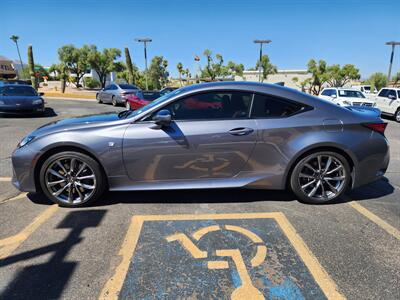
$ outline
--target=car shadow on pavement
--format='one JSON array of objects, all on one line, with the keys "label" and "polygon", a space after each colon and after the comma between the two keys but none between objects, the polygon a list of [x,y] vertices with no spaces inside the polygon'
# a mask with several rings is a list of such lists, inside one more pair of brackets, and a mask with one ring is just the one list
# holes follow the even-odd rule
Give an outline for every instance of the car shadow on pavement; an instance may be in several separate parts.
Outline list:
[{"label": "car shadow on pavement", "polygon": [[[55,229],[69,229],[68,233],[62,241],[47,245],[0,259],[0,269],[16,263],[21,263],[21,268],[17,268],[15,276],[0,295],[0,299],[59,299],[65,287],[72,276],[79,262],[70,261],[66,259],[71,249],[80,243],[85,239],[81,235],[85,229],[99,226],[106,213],[106,210],[82,210],[69,212],[65,217],[58,225]],[[30,263],[29,260],[51,254],[48,260],[42,263],[34,262]]]},{"label": "car shadow on pavement", "polygon": [[[231,203],[250,202],[273,201],[297,201],[296,196],[288,190],[282,190],[240,189],[201,189],[197,190],[173,190],[141,191],[108,192],[100,199],[91,206],[93,207],[102,206],[106,206],[123,203],[137,204],[156,203],[158,204],[167,203],[175,204],[180,203],[190,204],[205,203]],[[347,193],[348,196],[336,201],[319,205],[331,205],[344,203],[355,200],[364,200],[380,198],[393,193],[395,188],[389,183],[388,179],[384,178],[376,182],[356,189]],[[40,194],[29,193],[28,198],[36,204],[49,205],[53,203],[44,196]]]},{"label": "car shadow on pavement", "polygon": [[53,117],[57,116],[57,114],[54,110],[54,109],[50,107],[46,107],[45,110],[46,111],[42,114],[19,114],[14,114],[2,113],[0,114],[0,118],[13,118],[17,119],[34,118],[44,118]]},{"label": "car shadow on pavement", "polygon": [[385,177],[381,179],[368,185],[357,188],[349,192],[348,195],[351,199],[352,200],[356,200],[358,201],[363,200],[367,200],[380,198],[391,194],[394,193],[395,189],[390,183],[388,179]]}]

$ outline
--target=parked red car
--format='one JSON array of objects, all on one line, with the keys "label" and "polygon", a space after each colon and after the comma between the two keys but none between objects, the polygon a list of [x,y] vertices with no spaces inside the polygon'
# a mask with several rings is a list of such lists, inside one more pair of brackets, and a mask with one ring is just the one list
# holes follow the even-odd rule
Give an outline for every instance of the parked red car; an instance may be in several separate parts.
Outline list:
[{"label": "parked red car", "polygon": [[153,101],[159,97],[160,97],[160,92],[156,91],[139,91],[138,93],[134,94],[130,94],[126,96],[126,109],[131,110],[135,110],[140,108],[148,104]]}]

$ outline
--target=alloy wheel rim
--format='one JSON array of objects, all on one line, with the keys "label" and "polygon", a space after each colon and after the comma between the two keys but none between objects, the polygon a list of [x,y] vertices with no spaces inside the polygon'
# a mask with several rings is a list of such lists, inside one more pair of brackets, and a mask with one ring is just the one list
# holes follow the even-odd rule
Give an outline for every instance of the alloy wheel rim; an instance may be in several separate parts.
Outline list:
[{"label": "alloy wheel rim", "polygon": [[396,121],[400,122],[400,110],[398,110],[396,114]]},{"label": "alloy wheel rim", "polygon": [[48,191],[61,202],[67,204],[72,205],[81,204],[88,201],[94,193],[96,189],[96,177],[92,168],[83,161],[75,157],[69,157],[65,158],[61,158],[54,161],[50,164],[45,173],[45,183]]},{"label": "alloy wheel rim", "polygon": [[347,176],[346,171],[342,162],[334,156],[320,154],[322,155],[313,155],[307,158],[302,164],[298,178],[299,185],[303,193],[308,197],[313,199],[326,201],[334,198],[342,192],[345,187],[346,178]]}]

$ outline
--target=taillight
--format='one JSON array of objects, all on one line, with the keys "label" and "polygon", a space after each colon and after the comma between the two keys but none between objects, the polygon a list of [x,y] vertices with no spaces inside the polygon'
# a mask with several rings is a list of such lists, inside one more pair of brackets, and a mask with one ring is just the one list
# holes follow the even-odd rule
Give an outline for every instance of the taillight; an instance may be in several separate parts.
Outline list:
[{"label": "taillight", "polygon": [[374,131],[378,132],[382,134],[384,134],[385,130],[387,126],[387,123],[364,123],[363,126],[368,128]]}]

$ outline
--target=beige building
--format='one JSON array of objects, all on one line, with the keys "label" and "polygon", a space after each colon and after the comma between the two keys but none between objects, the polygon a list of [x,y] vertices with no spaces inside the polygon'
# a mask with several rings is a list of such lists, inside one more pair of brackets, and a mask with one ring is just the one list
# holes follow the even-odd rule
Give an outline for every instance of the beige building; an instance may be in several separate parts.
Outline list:
[{"label": "beige building", "polygon": [[[286,87],[294,88],[300,90],[299,85],[294,82],[292,78],[298,78],[298,82],[301,82],[308,78],[312,76],[305,70],[279,70],[276,74],[269,75],[266,80],[263,81],[266,83],[274,83],[283,82]],[[259,82],[259,74],[258,70],[253,70],[251,71],[243,71],[243,77],[235,76],[235,81],[254,81]]]},{"label": "beige building", "polygon": [[3,56],[0,56],[0,79],[8,79],[15,78],[17,74],[13,67],[12,62],[13,61]]}]

